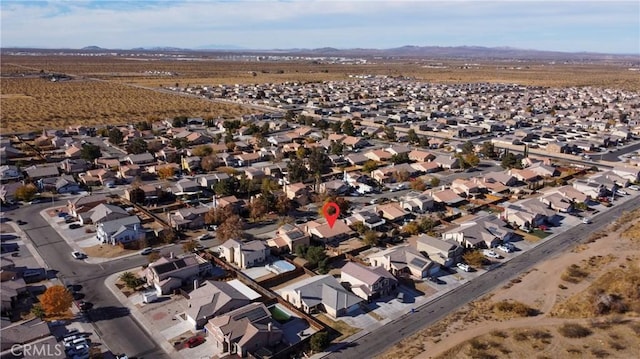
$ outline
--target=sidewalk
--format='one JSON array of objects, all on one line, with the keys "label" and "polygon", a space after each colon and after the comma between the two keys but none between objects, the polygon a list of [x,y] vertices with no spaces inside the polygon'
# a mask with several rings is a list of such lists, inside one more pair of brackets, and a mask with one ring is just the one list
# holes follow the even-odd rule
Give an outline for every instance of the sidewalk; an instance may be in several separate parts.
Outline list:
[{"label": "sidewalk", "polygon": [[174,346],[169,343],[163,335],[158,331],[155,328],[139,310],[137,306],[117,288],[115,284],[120,275],[126,271],[112,274],[106,278],[104,284],[109,289],[122,305],[129,309],[132,316],[149,335],[171,358],[183,359],[190,359],[188,358],[184,358],[182,354],[175,350]]}]

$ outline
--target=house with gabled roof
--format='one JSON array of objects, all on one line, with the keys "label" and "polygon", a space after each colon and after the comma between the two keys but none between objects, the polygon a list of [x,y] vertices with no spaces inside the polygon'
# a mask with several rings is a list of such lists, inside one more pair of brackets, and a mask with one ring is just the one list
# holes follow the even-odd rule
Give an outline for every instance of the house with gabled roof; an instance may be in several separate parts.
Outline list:
[{"label": "house with gabled roof", "polygon": [[330,317],[335,318],[351,313],[358,309],[362,299],[351,293],[340,284],[337,279],[330,275],[319,275],[304,279],[277,291],[281,296],[290,303],[304,312],[310,314],[321,312],[326,312]]},{"label": "house with gabled roof", "polygon": [[36,181],[45,178],[54,177],[58,177],[60,174],[58,168],[54,165],[35,165],[26,168],[25,171],[27,175],[32,181]]},{"label": "house with gabled roof", "polygon": [[277,252],[288,251],[291,253],[295,253],[296,248],[302,246],[309,246],[310,242],[310,237],[306,232],[296,225],[292,224],[285,224],[276,229],[275,237],[267,241],[267,245],[276,249]]},{"label": "house with gabled roof", "polygon": [[404,210],[409,211],[415,213],[425,213],[433,209],[434,204],[434,200],[431,196],[427,194],[414,191],[411,191],[401,198],[400,205]]},{"label": "house with gabled roof", "polygon": [[189,283],[193,280],[206,275],[212,271],[213,265],[208,261],[194,254],[187,254],[181,257],[162,257],[149,265],[146,269],[142,271],[142,276],[148,284],[154,287],[159,295],[165,295],[187,283]]},{"label": "house with gabled roof", "polygon": [[226,313],[245,306],[251,303],[251,300],[227,282],[206,280],[200,285],[188,294],[188,307],[185,313],[188,321],[193,325],[196,330],[202,329],[209,319]]},{"label": "house with gabled roof", "polygon": [[341,269],[341,275],[340,279],[341,283],[347,283],[347,287],[357,296],[369,302],[376,299],[393,294],[397,291],[398,283],[397,279],[381,266],[375,267],[370,267],[354,262],[347,262]]},{"label": "house with gabled roof", "polygon": [[202,228],[205,223],[205,215],[209,212],[210,208],[203,206],[197,207],[190,207],[178,209],[177,211],[168,214],[168,222],[171,227],[178,229],[187,229],[185,228],[193,229]]},{"label": "house with gabled roof", "polygon": [[257,357],[258,350],[272,352],[276,352],[275,347],[280,344],[283,338],[283,333],[276,322],[272,319],[271,313],[263,303],[252,303],[217,317],[211,318],[205,326],[206,331],[214,343],[217,351],[221,353],[225,356],[235,356],[243,358],[248,356]]},{"label": "house with gabled roof", "polygon": [[444,267],[451,267],[460,261],[462,257],[464,249],[457,242],[450,240],[444,240],[430,236],[426,234],[420,234],[416,240],[416,249],[420,252],[426,254],[428,258],[438,263]]},{"label": "house with gabled roof", "polygon": [[155,162],[155,159],[152,154],[151,154],[147,152],[143,152],[145,153],[137,154],[131,154],[125,157],[124,160],[125,161],[131,164],[141,165],[145,165],[150,164]]},{"label": "house with gabled roof", "polygon": [[246,242],[230,239],[225,242],[218,247],[220,257],[224,259],[228,262],[236,265],[240,268],[244,269],[252,267],[256,265],[264,263],[268,257],[270,251],[263,241],[259,240],[253,240]]},{"label": "house with gabled roof", "polygon": [[551,193],[545,193],[539,198],[541,202],[547,205],[552,209],[557,211],[566,213],[570,211],[573,207],[572,202],[565,197],[559,192],[553,192]]},{"label": "house with gabled roof", "polygon": [[118,206],[104,203],[101,203],[94,207],[89,217],[91,222],[96,225],[103,222],[114,220],[130,216],[129,213],[122,208]]},{"label": "house with gabled roof", "polygon": [[379,162],[390,160],[392,156],[389,152],[382,150],[372,150],[365,153],[364,154],[365,157],[369,159],[374,161]]},{"label": "house with gabled roof", "polygon": [[464,248],[493,248],[497,246],[502,242],[507,242],[514,238],[513,231],[505,227],[505,223],[494,215],[488,215],[474,218],[462,223],[458,227],[448,230],[442,234],[442,240],[451,240],[457,243]]},{"label": "house with gabled roof", "polygon": [[87,195],[73,199],[68,200],[67,209],[68,213],[77,218],[80,214],[88,212],[100,204],[108,202],[109,198],[106,194],[94,194],[90,195]]},{"label": "house with gabled roof", "polygon": [[312,239],[325,243],[334,242],[339,242],[350,238],[355,232],[346,224],[344,220],[338,219],[332,228],[325,220],[308,221],[304,226],[306,232],[310,235]]},{"label": "house with gabled roof", "polygon": [[424,151],[417,150],[413,150],[408,153],[408,156],[411,161],[420,162],[428,162],[433,160],[436,156],[431,153]]},{"label": "house with gabled roof", "polygon": [[107,243],[113,245],[120,243],[124,243],[124,244],[137,241],[145,238],[146,234],[142,228],[140,223],[140,219],[137,216],[133,215],[99,223],[96,226],[96,238],[102,243]]},{"label": "house with gabled roof", "polygon": [[381,266],[392,274],[397,277],[405,276],[409,276],[421,279],[426,277],[435,275],[440,269],[440,264],[425,257],[415,249],[407,245],[402,246],[398,246],[386,249],[376,253],[371,254],[367,258],[372,267]]},{"label": "house with gabled roof", "polygon": [[534,198],[520,202],[516,204],[507,204],[499,217],[505,221],[521,228],[533,228],[543,224],[547,221],[549,217],[553,216],[555,212],[536,198]]}]

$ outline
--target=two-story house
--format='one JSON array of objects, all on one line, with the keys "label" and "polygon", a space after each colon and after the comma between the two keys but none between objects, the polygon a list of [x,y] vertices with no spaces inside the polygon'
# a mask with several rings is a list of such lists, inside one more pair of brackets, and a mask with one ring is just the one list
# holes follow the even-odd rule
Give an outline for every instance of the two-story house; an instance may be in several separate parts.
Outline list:
[{"label": "two-story house", "polygon": [[255,265],[260,264],[265,262],[269,254],[269,249],[262,241],[254,240],[246,242],[242,242],[232,239],[226,241],[218,247],[220,257],[226,260],[227,262],[232,263],[243,269],[249,268]]},{"label": "two-story house", "polygon": [[348,286],[355,295],[369,302],[375,299],[392,294],[397,290],[398,283],[397,279],[381,266],[375,267],[367,267],[355,262],[349,262],[341,268],[341,283],[348,283]]}]

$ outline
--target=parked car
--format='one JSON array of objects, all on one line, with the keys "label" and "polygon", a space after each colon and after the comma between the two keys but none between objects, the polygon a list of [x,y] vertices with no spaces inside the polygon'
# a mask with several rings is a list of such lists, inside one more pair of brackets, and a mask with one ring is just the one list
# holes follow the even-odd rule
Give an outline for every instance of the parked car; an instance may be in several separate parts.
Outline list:
[{"label": "parked car", "polygon": [[68,215],[68,213],[64,212],[60,212],[56,215],[60,218],[66,218]]},{"label": "parked car", "polygon": [[460,269],[466,272],[470,272],[471,271],[471,267],[468,264],[460,262],[459,264],[458,262],[456,266]]},{"label": "parked car", "polygon": [[486,249],[482,252],[484,256],[492,258],[499,259],[500,257],[501,256],[492,250]]},{"label": "parked car", "polygon": [[153,248],[151,247],[146,247],[148,248],[144,248],[140,253],[142,255],[147,255],[153,252]]},{"label": "parked car", "polygon": [[640,186],[636,185],[632,185],[626,188],[636,191],[640,191]]},{"label": "parked car", "polygon": [[197,240],[205,240],[213,238],[209,233],[205,233],[197,237]]},{"label": "parked car", "polygon": [[84,259],[86,256],[87,255],[79,251],[73,251],[71,254],[74,259]]},{"label": "parked car", "polygon": [[195,337],[193,337],[187,340],[184,344],[186,348],[192,348],[197,346],[205,342],[205,340],[203,337],[197,336]]},{"label": "parked car", "polygon": [[498,247],[497,245],[497,249],[506,253],[511,253],[512,251],[513,250],[509,247],[505,245],[499,245]]},{"label": "parked car", "polygon": [[28,223],[22,220],[18,220],[17,223],[19,225],[24,225]]},{"label": "parked car", "polygon": [[93,306],[93,304],[89,302],[82,300],[78,303],[79,308],[83,311],[85,311],[91,309]]},{"label": "parked car", "polygon": [[82,227],[82,225],[78,223],[73,223],[69,225],[69,229],[77,229],[81,227]]},{"label": "parked car", "polygon": [[590,218],[586,217],[585,216],[582,220],[582,223],[586,224],[590,224],[591,222]]},{"label": "parked car", "polygon": [[628,195],[628,193],[626,191],[622,190],[616,190],[616,194],[621,195]]}]

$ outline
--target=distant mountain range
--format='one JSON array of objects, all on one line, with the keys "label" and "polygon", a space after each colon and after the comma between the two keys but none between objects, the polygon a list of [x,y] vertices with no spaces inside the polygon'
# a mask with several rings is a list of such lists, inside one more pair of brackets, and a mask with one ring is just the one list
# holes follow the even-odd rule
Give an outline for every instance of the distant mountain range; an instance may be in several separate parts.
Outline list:
[{"label": "distant mountain range", "polygon": [[174,47],[140,47],[129,49],[108,49],[97,46],[89,46],[79,49],[83,51],[141,51],[190,53],[205,52],[219,52],[258,55],[328,56],[337,57],[352,57],[369,58],[373,57],[392,58],[408,58],[490,60],[555,60],[564,61],[617,60],[639,62],[640,54],[610,54],[590,52],[568,52],[522,49],[507,47],[459,46],[452,47],[432,46],[417,46],[409,45],[395,48],[383,49],[360,48],[342,49],[328,47],[308,49],[302,48],[262,50],[248,49],[232,45],[221,45],[211,44],[197,47],[191,49]]}]

